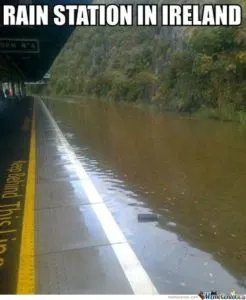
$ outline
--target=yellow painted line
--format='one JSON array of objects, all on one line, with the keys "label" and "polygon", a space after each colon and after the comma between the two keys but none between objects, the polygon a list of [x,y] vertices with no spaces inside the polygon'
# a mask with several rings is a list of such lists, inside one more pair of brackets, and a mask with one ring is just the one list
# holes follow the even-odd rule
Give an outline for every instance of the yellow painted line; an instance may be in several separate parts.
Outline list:
[{"label": "yellow painted line", "polygon": [[16,294],[35,294],[35,261],[34,228],[34,217],[35,189],[36,155],[36,143],[35,120],[35,113],[33,108],[32,126],[31,133],[31,140],[29,154],[29,163],[28,168],[25,201],[24,214],[21,239],[20,260],[18,273],[17,286]]}]

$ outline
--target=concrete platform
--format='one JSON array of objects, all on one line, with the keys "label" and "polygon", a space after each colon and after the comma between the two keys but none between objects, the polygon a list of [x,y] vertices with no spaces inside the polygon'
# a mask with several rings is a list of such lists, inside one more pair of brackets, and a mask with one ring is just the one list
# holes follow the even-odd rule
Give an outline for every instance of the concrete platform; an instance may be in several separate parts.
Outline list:
[{"label": "concrete platform", "polygon": [[29,102],[30,99],[23,99],[24,103],[19,104],[20,110],[14,114],[10,109],[12,114],[8,123],[4,122],[1,118],[0,135],[0,222],[0,294],[4,294],[15,293],[18,280],[18,274],[22,239],[24,210],[26,202],[25,193],[26,195],[26,186],[28,179],[29,149],[30,145],[30,127],[32,115],[32,103]]},{"label": "concrete platform", "polygon": [[[90,186],[91,182],[69,151],[68,146],[61,134],[51,121],[50,117],[42,104],[37,102],[36,109],[36,128],[38,149],[37,154],[37,166],[35,216],[36,220],[36,262],[37,266],[36,277],[36,293],[42,294],[132,294],[137,292],[146,293],[157,293],[154,286],[137,259],[130,251],[130,257],[127,257],[130,247],[119,229],[101,199]],[[107,221],[111,221],[111,229],[116,232],[109,232]],[[107,234],[116,235],[116,239],[108,238]],[[83,189],[83,179],[86,184],[87,192]],[[98,220],[104,211],[105,219]],[[88,195],[93,197],[88,200]]]},{"label": "concrete platform", "polygon": [[86,157],[77,157],[73,148],[69,144],[41,99],[36,99],[28,104],[21,127],[17,133],[7,138],[1,137],[0,149],[2,154],[0,161],[0,172],[2,176],[0,182],[0,294],[175,294],[196,294],[200,291],[218,290],[224,292],[228,288],[244,293],[244,288],[211,255],[191,246],[172,231],[161,229],[157,222],[149,223],[139,223],[137,219],[138,213],[148,213],[150,209],[132,199],[128,191],[118,188],[116,194],[112,187],[110,178],[106,178],[107,185],[102,184],[102,179],[84,169]]},{"label": "concrete platform", "polygon": [[77,160],[72,150],[47,109],[38,99],[25,103],[20,127],[11,135],[6,136],[1,135],[0,148],[1,152],[0,167],[1,178],[0,183],[0,294],[110,294],[157,293],[156,289],[100,196],[86,172]]}]

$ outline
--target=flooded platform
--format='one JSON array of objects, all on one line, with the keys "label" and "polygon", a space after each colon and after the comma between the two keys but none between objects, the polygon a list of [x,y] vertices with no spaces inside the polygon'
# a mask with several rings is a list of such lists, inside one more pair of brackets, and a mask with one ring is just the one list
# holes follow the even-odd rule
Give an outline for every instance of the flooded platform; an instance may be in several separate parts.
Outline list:
[{"label": "flooded platform", "polygon": [[[245,293],[244,284],[224,268],[209,252],[205,252],[180,237],[173,229],[177,224],[160,216],[158,210],[151,209],[144,205],[144,200],[137,200],[133,192],[121,185],[117,185],[117,194],[113,187],[115,180],[110,172],[101,177],[91,166],[97,163],[84,152],[79,155],[75,146],[68,142],[67,135],[62,131],[41,99],[35,99],[35,104],[31,103],[20,132],[1,144],[2,159],[0,165],[3,176],[1,181],[0,232],[0,294],[198,294],[201,290],[206,291],[216,290],[222,292],[234,290],[238,293]],[[138,219],[139,213],[157,213],[159,220],[141,224]],[[164,230],[162,223],[167,225]]]},{"label": "flooded platform", "polygon": [[134,289],[137,293],[156,293],[155,287],[141,265],[114,219],[83,168],[77,160],[70,147],[46,108],[43,104],[37,104],[37,142],[39,146],[37,153],[37,168],[38,172],[37,183],[36,210],[36,245],[37,282],[37,293],[82,294],[132,294]]}]

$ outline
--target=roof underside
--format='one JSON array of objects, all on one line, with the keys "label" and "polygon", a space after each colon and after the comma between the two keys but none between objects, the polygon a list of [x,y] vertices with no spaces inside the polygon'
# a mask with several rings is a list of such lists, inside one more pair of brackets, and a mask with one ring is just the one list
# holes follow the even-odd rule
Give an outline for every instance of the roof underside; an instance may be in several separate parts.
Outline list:
[{"label": "roof underside", "polygon": [[[41,79],[49,69],[58,54],[75,28],[63,26],[59,27],[51,25],[49,26],[25,27],[15,26],[2,27],[0,31],[0,38],[9,38],[38,39],[40,46],[40,53],[11,53],[5,54],[0,58],[0,75],[3,79],[4,72],[2,70],[8,68],[8,72],[10,68],[12,73],[22,77],[26,81],[36,81]],[[78,1],[54,1],[48,0],[44,1],[32,0],[33,4],[65,4],[74,3],[87,4],[91,1],[84,0]],[[3,1],[7,4],[16,4],[16,1]]]}]

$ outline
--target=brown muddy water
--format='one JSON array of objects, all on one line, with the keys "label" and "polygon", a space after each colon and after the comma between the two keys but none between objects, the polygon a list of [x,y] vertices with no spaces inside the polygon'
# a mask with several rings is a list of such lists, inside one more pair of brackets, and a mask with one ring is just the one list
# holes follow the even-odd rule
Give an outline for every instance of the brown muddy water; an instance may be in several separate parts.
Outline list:
[{"label": "brown muddy water", "polygon": [[[244,293],[246,288],[246,131],[237,124],[206,120],[195,120],[141,109],[122,104],[116,104],[93,101],[49,100],[49,106],[55,118],[79,157],[84,164],[102,195],[106,199],[111,210],[144,266],[157,286],[160,292],[180,293],[184,292],[193,293],[202,289],[235,289]],[[137,214],[142,212],[155,212],[160,217],[156,223],[138,224]]]}]

